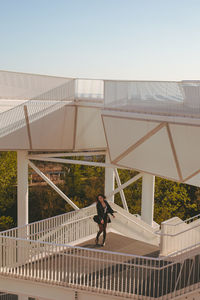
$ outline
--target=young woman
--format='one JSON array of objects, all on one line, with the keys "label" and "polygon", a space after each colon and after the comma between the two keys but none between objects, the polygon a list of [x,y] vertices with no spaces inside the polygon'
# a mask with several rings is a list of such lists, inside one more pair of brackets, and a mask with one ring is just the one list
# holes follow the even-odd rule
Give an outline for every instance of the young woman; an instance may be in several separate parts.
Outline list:
[{"label": "young woman", "polygon": [[96,203],[97,213],[98,217],[96,218],[99,228],[95,241],[96,245],[98,245],[99,239],[99,237],[103,231],[103,241],[101,245],[101,246],[105,246],[106,232],[107,223],[110,223],[111,221],[109,216],[107,215],[110,214],[114,217],[115,217],[113,213],[115,213],[114,212],[108,203],[105,199],[105,196],[101,194],[100,193],[97,197],[97,205]]}]

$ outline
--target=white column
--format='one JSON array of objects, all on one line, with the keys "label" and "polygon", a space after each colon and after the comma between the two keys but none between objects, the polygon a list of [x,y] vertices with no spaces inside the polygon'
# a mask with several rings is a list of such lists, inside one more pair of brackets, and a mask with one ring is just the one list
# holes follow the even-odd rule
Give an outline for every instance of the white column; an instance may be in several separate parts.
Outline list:
[{"label": "white column", "polygon": [[[105,196],[109,195],[110,194],[114,191],[115,187],[115,176],[113,168],[105,167],[105,187],[104,192]],[[106,153],[106,157],[105,161],[106,163],[110,163],[110,161],[108,153]],[[109,198],[110,201],[114,202],[114,195]]]},{"label": "white column", "polygon": [[145,174],[143,175],[142,184],[142,198],[141,213],[141,217],[143,221],[152,226],[153,226],[153,222],[154,206],[154,194],[155,180],[155,176],[149,174]]},{"label": "white column", "polygon": [[25,151],[19,150],[21,151],[17,151],[17,205],[18,215],[17,213],[18,226],[22,226],[23,225],[28,224],[28,166],[27,151]]}]

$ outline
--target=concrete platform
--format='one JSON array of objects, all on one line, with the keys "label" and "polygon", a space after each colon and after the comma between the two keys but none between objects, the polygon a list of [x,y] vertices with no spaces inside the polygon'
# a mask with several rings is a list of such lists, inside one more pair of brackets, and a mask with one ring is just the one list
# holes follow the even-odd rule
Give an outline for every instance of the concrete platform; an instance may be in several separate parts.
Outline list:
[{"label": "concrete platform", "polygon": [[[118,252],[127,254],[131,254],[135,255],[153,257],[158,257],[159,253],[159,248],[155,246],[142,242],[132,239],[115,233],[109,232],[111,233],[107,233],[106,241],[106,245],[103,247],[96,245],[95,244],[95,240],[93,239],[78,245],[82,247],[103,250],[114,252]],[[100,244],[102,241],[102,236],[101,234],[99,241]]]}]

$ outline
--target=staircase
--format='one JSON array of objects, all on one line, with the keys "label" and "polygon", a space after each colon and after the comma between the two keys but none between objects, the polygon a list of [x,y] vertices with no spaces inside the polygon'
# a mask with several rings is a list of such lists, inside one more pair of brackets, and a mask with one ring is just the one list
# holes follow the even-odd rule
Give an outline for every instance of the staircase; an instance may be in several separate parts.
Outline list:
[{"label": "staircase", "polygon": [[[188,244],[194,241],[193,237],[187,241],[187,249],[179,247],[178,252],[157,258],[107,251],[103,249],[88,249],[83,247],[73,246],[79,241],[95,235],[98,228],[92,219],[96,211],[95,206],[91,206],[84,209],[20,227],[0,233],[0,285],[4,277],[18,284],[22,281],[25,286],[31,283],[40,283],[40,287],[48,288],[59,287],[58,291],[83,291],[87,293],[93,293],[94,297],[98,293],[100,297],[125,298],[151,300],[156,299],[160,300],[171,299],[199,299],[200,279],[200,244],[196,239],[194,244]],[[117,216],[109,226],[109,230],[154,245],[158,245],[160,236],[166,242],[172,242],[177,239],[181,241],[181,235],[185,238],[199,236],[199,222],[197,218],[189,222],[174,218],[162,224],[160,235],[157,234],[158,226],[151,227],[143,222],[140,218],[129,213],[114,203],[110,203]],[[8,288],[8,292],[18,293],[12,289],[14,283]],[[185,239],[180,246],[185,246]],[[172,230],[166,233],[166,228]]]},{"label": "staircase", "polygon": [[122,208],[116,204],[112,203],[110,203],[111,206],[113,210],[117,212],[116,214],[116,218],[112,219],[111,227],[111,231],[116,232],[130,238],[147,243],[152,245],[159,246],[160,238],[156,233],[159,229],[159,225],[155,223],[154,222],[154,227],[152,227],[140,219],[140,217],[132,214]]}]

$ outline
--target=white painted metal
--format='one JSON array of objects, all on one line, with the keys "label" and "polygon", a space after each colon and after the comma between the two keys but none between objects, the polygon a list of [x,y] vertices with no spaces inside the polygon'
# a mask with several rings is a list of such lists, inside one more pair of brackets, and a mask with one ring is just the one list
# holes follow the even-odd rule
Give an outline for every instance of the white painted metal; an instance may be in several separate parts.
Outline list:
[{"label": "white painted metal", "polygon": [[139,179],[143,176],[143,173],[139,173],[139,174],[135,176],[123,184],[121,185],[117,188],[111,193],[108,195],[107,194],[107,199],[111,199],[110,198],[112,195],[117,193],[121,190],[122,190],[131,184]]},{"label": "white painted metal", "polygon": [[115,165],[108,163],[93,162],[89,161],[76,160],[68,159],[57,158],[47,157],[42,157],[29,155],[28,158],[32,160],[42,161],[46,161],[59,163],[74,164],[85,165],[89,166],[104,167],[114,168],[115,166]]},{"label": "white painted metal", "polygon": [[200,166],[198,162],[199,161],[200,143],[199,139],[196,137],[200,135],[200,127],[181,125],[176,125],[172,124],[170,125],[171,133],[173,138],[174,144],[178,158],[183,177],[184,178],[186,178],[194,173],[199,170]]},{"label": "white painted metal", "polygon": [[[102,150],[109,151],[111,158],[111,162],[118,162],[118,166],[130,168],[174,180],[183,181],[190,184],[200,185],[199,176],[199,152],[200,146],[198,137],[200,124],[199,111],[199,98],[200,83],[195,81],[173,82],[106,81],[100,80],[64,78],[0,71],[1,94],[0,109],[3,105],[0,121],[0,150],[25,150],[30,149],[30,138],[32,143],[31,150],[50,151],[96,150]],[[23,102],[26,98],[27,114],[29,121],[28,135]],[[151,133],[159,123],[169,124],[155,133]],[[13,109],[5,110],[6,101],[13,105]]]},{"label": "white painted metal", "polygon": [[141,213],[141,217],[143,221],[144,221],[151,226],[153,226],[153,222],[154,206],[154,196],[155,180],[155,176],[148,174],[143,174],[142,187],[142,196]]},{"label": "white painted metal", "polygon": [[35,166],[32,162],[28,161],[28,162],[32,169],[46,181],[60,196],[76,210],[79,210],[79,208],[61,191],[50,179]]},{"label": "white painted metal", "polygon": [[[123,189],[120,189],[120,194],[123,206],[125,210],[129,211],[128,208],[125,196]],[[121,183],[119,175],[117,169],[115,168],[114,170],[115,176],[117,183],[118,187],[121,187]]]},{"label": "white painted metal", "polygon": [[18,226],[22,226],[23,225],[28,224],[28,166],[27,151],[24,151],[20,150],[22,151],[17,151],[17,212]]},{"label": "white painted metal", "polygon": [[[26,280],[9,277],[0,276],[0,286],[3,287],[3,291],[9,291],[13,293],[17,290],[19,294],[22,290],[36,300],[110,300],[110,294],[105,294],[94,292],[84,289],[77,289],[76,287],[72,288],[67,286],[61,287],[32,280]],[[124,300],[124,297],[111,295],[112,300]],[[11,298],[9,299],[0,299],[3,300],[14,300]]]},{"label": "white painted metal", "polygon": [[28,100],[33,99],[46,100],[67,99],[65,98],[71,99],[74,94],[74,78],[68,78],[51,76],[34,74],[5,71],[0,70],[0,75],[1,91],[0,98],[17,100],[26,99]]},{"label": "white painted metal", "polygon": [[[66,287],[79,290],[98,293],[114,297],[119,296],[132,298],[138,300],[142,297],[144,300],[155,299],[174,299],[179,296],[196,290],[200,285],[199,269],[200,265],[200,261],[199,250],[200,244],[188,248],[186,254],[186,249],[180,250],[177,256],[168,256],[156,259],[154,258],[130,255],[99,250],[76,247],[61,243],[68,241],[63,237],[70,236],[76,239],[78,238],[77,234],[83,236],[88,234],[92,223],[88,226],[96,209],[94,205],[88,208],[27,225],[21,228],[16,228],[0,233],[0,245],[2,252],[0,259],[0,274],[7,277],[9,281],[14,277],[25,285],[23,291],[26,294],[37,297],[52,299],[46,290],[46,295],[35,292],[27,289],[33,280],[40,286],[44,284],[50,288],[59,285],[62,293]],[[119,211],[116,215],[116,219],[126,219],[126,228],[128,228],[128,222],[135,222],[129,213],[115,204],[111,203],[113,209]],[[153,232],[151,226],[144,223],[143,229],[149,237]],[[23,253],[23,261],[17,264],[15,253]],[[29,232],[29,239],[25,238],[19,238],[22,228],[25,232]],[[199,220],[198,216],[184,222],[184,224],[189,225]],[[14,292],[19,293],[16,284]],[[74,227],[71,231],[71,235],[69,230],[70,226]],[[3,277],[0,276],[0,284]],[[137,224],[131,225],[135,228]],[[57,295],[61,295],[57,290]],[[13,291],[11,288],[6,290]],[[7,288],[6,284],[3,288]]]},{"label": "white painted metal", "polygon": [[115,81],[107,80],[104,82],[105,98],[105,106],[108,108],[113,108],[124,111],[135,111],[143,113],[152,114],[179,116],[199,117],[199,108],[200,106],[199,101],[200,85],[199,81],[176,82],[156,81]]},{"label": "white painted metal", "polygon": [[157,132],[157,133],[150,137],[141,144],[118,162],[119,165],[122,165],[127,167],[130,166],[134,169],[143,171],[148,173],[155,174],[169,178],[172,178],[179,181],[179,177],[177,171],[176,164],[174,158],[173,153],[167,131],[168,130],[164,127]]},{"label": "white painted metal", "polygon": [[[66,286],[73,289],[97,292],[113,296],[119,295],[139,300],[142,296],[143,299],[161,299],[165,296],[169,299],[174,299],[174,297],[180,295],[180,291],[185,294],[199,287],[199,277],[198,273],[200,262],[199,255],[199,249],[187,254],[180,252],[178,257],[167,257],[155,259],[155,258],[130,255],[99,250],[78,247],[74,247],[67,245],[46,243],[37,241],[23,240],[16,237],[13,250],[18,251],[19,247],[26,253],[28,253],[28,263],[23,262],[23,265],[19,265],[13,268],[8,265],[5,260],[5,255],[2,256],[2,260],[0,264],[0,271],[2,275],[9,277],[15,277],[21,280],[27,279],[27,285],[33,280],[40,284],[45,284],[49,286],[58,286],[65,288]],[[8,247],[7,241],[14,238],[4,237],[0,236],[0,243],[3,253],[7,253]],[[38,295],[36,291],[34,295]],[[38,263],[39,258],[41,263]],[[26,291],[26,284],[24,291]]]},{"label": "white painted metal", "polygon": [[140,241],[156,246],[159,246],[160,240],[160,238],[156,232],[160,228],[158,224],[154,228],[143,221],[138,217],[134,215],[131,214],[124,209],[115,204],[112,204],[112,206],[113,210],[117,212],[116,214],[116,218],[112,219],[111,227],[111,231],[114,230],[114,232],[120,233],[121,235]]},{"label": "white painted metal", "polygon": [[98,103],[102,103],[104,99],[103,90],[104,92],[104,82],[103,80],[81,79],[75,79],[75,99],[78,101],[85,101]]},{"label": "white painted metal", "polygon": [[69,149],[73,149],[73,145],[75,128],[75,107],[68,105],[69,103],[62,100],[61,105],[56,104],[52,105],[53,107],[51,113],[44,116],[35,121],[30,123],[30,128],[33,146],[34,150],[41,149],[45,149],[53,151],[57,149],[61,150]]},{"label": "white painted metal", "polygon": [[[115,174],[113,168],[105,167],[105,185],[104,192],[106,197],[106,199],[108,195],[112,194],[115,188]],[[108,152],[107,152],[105,156],[105,163],[106,163],[110,164],[110,160]],[[114,193],[109,199],[112,202],[114,202]]]},{"label": "white painted metal", "polygon": [[164,256],[169,254],[173,254],[174,255],[180,251],[184,249],[199,247],[200,243],[200,224],[199,215],[196,216],[185,221],[180,220],[177,216],[164,222],[162,222],[161,227],[161,232],[158,233],[161,235],[161,248],[160,255]]},{"label": "white painted metal", "polygon": [[[88,156],[92,156],[105,155],[105,151],[86,151],[82,152],[72,152],[54,153],[50,152],[52,153],[38,154],[34,154],[35,157],[48,157],[46,158],[50,157],[52,158],[55,157],[71,157]],[[31,156],[33,157],[33,153]]]},{"label": "white painted metal", "polygon": [[187,180],[184,182],[187,184],[197,186],[199,187],[200,185],[200,172],[198,172],[198,173]]},{"label": "white painted metal", "polygon": [[160,123],[155,122],[136,120],[131,119],[112,116],[108,116],[103,114],[103,119],[108,145],[112,161],[114,160],[131,146],[138,142],[142,138],[157,126]]},{"label": "white painted metal", "polygon": [[[36,241],[60,244],[75,245],[87,239],[88,239],[96,233],[97,227],[92,218],[96,213],[96,206],[93,205],[86,208],[67,213],[62,215],[36,222],[28,224],[25,226],[14,228],[1,233],[1,235],[8,237],[15,237],[22,236],[27,239]],[[129,213],[127,211],[115,204],[110,202],[110,204],[115,212],[117,212],[116,217],[109,225],[108,229],[113,229],[119,233],[128,237],[132,238],[154,245],[158,246],[159,242],[159,236],[154,232],[159,230],[159,225],[156,227],[151,227],[136,216]],[[10,245],[11,241],[9,241]]]},{"label": "white painted metal", "polygon": [[106,142],[101,116],[101,109],[97,108],[89,107],[85,107],[77,106],[77,111],[75,141],[75,149],[82,149],[80,150],[87,149],[87,150],[94,149],[106,149],[107,147]]},{"label": "white painted metal", "polygon": [[147,121],[158,122],[156,123],[166,122],[170,124],[177,124],[182,125],[180,124],[187,125],[191,125],[200,126],[200,119],[198,118],[192,118],[188,116],[172,116],[168,115],[154,114],[140,113],[136,111],[124,111],[113,108],[111,111],[111,109],[107,109],[105,108],[102,113],[102,116],[106,116],[110,117],[110,116],[133,120],[137,120],[141,121],[142,120]]}]

